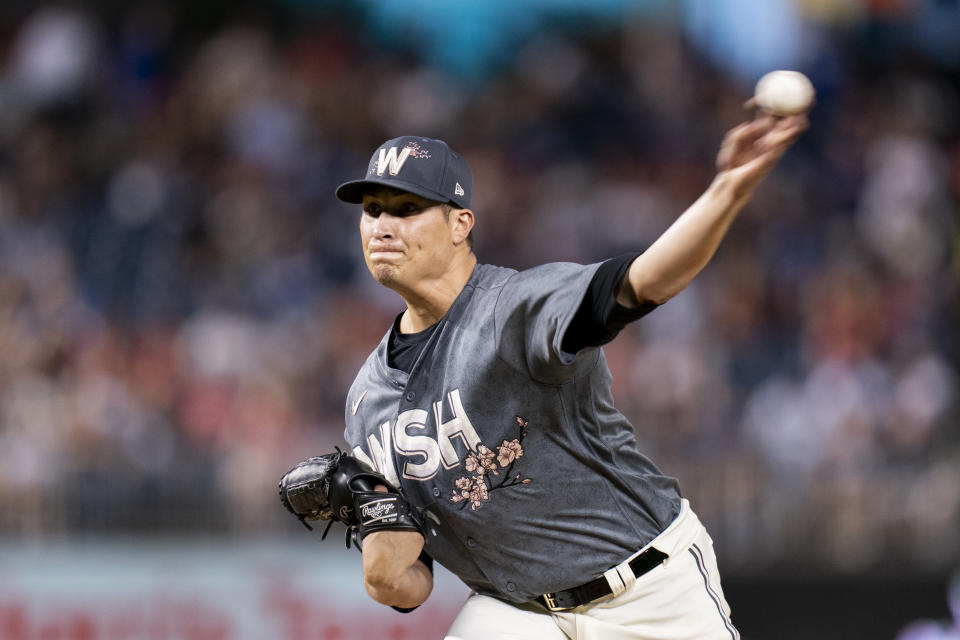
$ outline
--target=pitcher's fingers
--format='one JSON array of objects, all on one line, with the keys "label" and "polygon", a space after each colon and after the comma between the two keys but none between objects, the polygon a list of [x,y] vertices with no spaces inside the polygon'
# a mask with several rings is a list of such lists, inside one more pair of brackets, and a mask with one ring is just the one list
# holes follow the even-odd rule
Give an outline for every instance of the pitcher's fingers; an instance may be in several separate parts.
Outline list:
[{"label": "pitcher's fingers", "polygon": [[783,119],[765,136],[761,146],[769,148],[780,146],[789,146],[806,131],[809,126],[809,121],[805,115],[794,115]]},{"label": "pitcher's fingers", "polygon": [[725,141],[734,143],[738,145],[749,145],[768,133],[775,126],[775,120],[768,118],[761,118],[743,124],[737,127],[729,133]]},{"label": "pitcher's fingers", "polygon": [[740,137],[745,129],[751,125],[753,121],[748,121],[742,123],[731,129],[726,133],[723,139],[722,144],[726,144],[731,141]]},{"label": "pitcher's fingers", "polygon": [[778,162],[787,150],[787,146],[766,149],[734,170],[745,176],[749,176],[748,180],[758,180],[767,175]]}]

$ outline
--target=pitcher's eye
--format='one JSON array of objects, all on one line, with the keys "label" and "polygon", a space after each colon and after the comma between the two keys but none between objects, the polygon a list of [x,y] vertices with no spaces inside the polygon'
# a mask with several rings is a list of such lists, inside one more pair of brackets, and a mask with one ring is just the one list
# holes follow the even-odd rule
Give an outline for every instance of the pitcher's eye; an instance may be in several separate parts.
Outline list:
[{"label": "pitcher's eye", "polygon": [[363,206],[363,211],[367,214],[374,217],[378,217],[382,211],[382,207],[377,203],[373,202],[369,202]]},{"label": "pitcher's eye", "polygon": [[398,207],[397,212],[400,215],[408,215],[412,214],[417,213],[422,210],[422,207],[412,202],[409,202],[402,204]]}]

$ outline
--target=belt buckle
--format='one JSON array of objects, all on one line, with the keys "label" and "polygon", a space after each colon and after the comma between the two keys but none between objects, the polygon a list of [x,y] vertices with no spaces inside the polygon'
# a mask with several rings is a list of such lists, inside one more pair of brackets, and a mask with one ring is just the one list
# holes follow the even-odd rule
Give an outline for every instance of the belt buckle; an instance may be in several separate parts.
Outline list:
[{"label": "belt buckle", "polygon": [[572,609],[576,607],[569,607],[559,606],[553,593],[548,593],[541,596],[544,602],[546,607],[552,612],[567,611]]}]

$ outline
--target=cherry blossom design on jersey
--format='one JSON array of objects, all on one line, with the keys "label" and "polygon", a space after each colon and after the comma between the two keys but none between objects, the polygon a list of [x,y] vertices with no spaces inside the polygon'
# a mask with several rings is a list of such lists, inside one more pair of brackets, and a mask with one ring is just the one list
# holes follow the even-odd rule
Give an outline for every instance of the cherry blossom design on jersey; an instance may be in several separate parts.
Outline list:
[{"label": "cherry blossom design on jersey", "polygon": [[523,478],[521,473],[513,474],[513,467],[524,454],[522,443],[527,434],[525,428],[528,424],[528,420],[516,415],[515,419],[519,429],[519,437],[509,441],[505,440],[493,450],[481,443],[461,460],[465,470],[472,475],[459,477],[455,482],[455,489],[450,499],[465,508],[469,503],[472,511],[478,509],[489,497],[490,492],[500,489],[533,482],[530,478]]}]

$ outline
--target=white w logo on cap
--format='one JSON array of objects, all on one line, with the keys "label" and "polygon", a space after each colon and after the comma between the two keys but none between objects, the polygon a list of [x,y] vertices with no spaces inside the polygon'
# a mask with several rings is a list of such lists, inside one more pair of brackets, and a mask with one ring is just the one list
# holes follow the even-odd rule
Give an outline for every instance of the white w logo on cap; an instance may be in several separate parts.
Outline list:
[{"label": "white w logo on cap", "polygon": [[382,176],[385,170],[389,169],[390,175],[397,175],[405,162],[410,155],[411,151],[410,147],[403,148],[398,157],[397,147],[392,147],[388,150],[381,148],[379,151],[379,155],[376,172],[378,176]]}]

